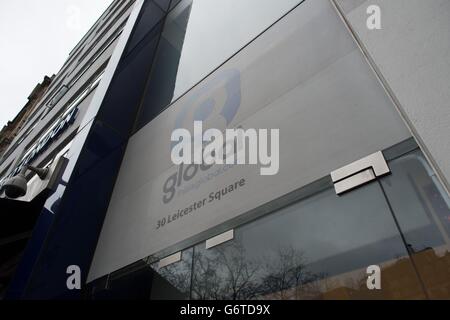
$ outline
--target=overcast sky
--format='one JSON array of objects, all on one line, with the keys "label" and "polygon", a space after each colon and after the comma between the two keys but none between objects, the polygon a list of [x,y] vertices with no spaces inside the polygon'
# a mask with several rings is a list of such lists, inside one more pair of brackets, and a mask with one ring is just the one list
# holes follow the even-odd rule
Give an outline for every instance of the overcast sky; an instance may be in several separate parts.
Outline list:
[{"label": "overcast sky", "polygon": [[13,119],[20,110],[27,102],[27,98],[36,85],[42,81],[45,75],[51,75],[57,73],[73,48],[113,0],[0,0],[0,116],[0,130],[8,121]]}]

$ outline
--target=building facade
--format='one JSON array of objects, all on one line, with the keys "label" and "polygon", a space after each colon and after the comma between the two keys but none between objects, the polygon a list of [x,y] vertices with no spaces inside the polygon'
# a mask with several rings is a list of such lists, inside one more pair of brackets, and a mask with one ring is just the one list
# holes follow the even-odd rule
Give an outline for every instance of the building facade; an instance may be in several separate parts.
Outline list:
[{"label": "building facade", "polygon": [[45,76],[43,81],[37,85],[29,95],[27,104],[26,104],[15,118],[4,126],[0,133],[0,155],[4,155],[3,154],[17,135],[27,121],[29,117],[33,112],[37,106],[39,101],[46,92],[52,80],[52,78]]},{"label": "building facade", "polygon": [[[45,178],[29,174],[26,194],[14,203],[30,203],[39,208],[36,223],[5,297],[12,299],[115,299],[119,298],[192,299],[450,299],[450,160],[448,95],[450,71],[448,59],[450,5],[447,1],[327,0],[240,1],[234,0],[138,0],[114,2],[71,54],[31,118],[12,143],[11,153],[3,159],[0,167],[5,194],[11,181],[27,164],[50,169]],[[172,131],[178,128],[192,129],[194,121],[202,121],[206,128],[279,129],[279,172],[272,176],[260,175],[261,165],[233,165],[175,164],[171,161]],[[368,6],[377,5],[381,10],[381,30],[367,28]],[[70,284],[72,271],[81,276],[81,290]],[[2,199],[14,213],[13,199]],[[381,283],[371,282],[372,276],[381,275]]]},{"label": "building facade", "polygon": [[[67,155],[69,149],[81,126],[81,122],[86,113],[125,25],[133,7],[133,1],[114,1],[89,31],[70,53],[68,59],[57,74],[50,79],[45,79],[41,86],[34,90],[27,105],[14,122],[13,128],[5,133],[5,149],[0,160],[0,177],[2,188],[2,224],[0,253],[1,251],[1,292],[6,287],[11,287],[11,274],[18,273],[17,268],[26,268],[28,272],[32,269],[32,262],[26,259],[25,247],[34,245],[28,239],[36,237],[42,241],[48,231],[53,219],[53,213],[46,211],[41,215],[44,203],[54,190],[52,185],[65,164],[63,155]],[[26,195],[14,201],[5,197],[3,186],[8,179],[17,174],[26,163],[38,167],[49,167],[51,171],[47,178],[43,181],[30,171],[25,174],[29,181]],[[33,242],[37,247],[26,249],[37,254],[42,243],[38,241]],[[26,262],[18,265],[21,255]]]}]

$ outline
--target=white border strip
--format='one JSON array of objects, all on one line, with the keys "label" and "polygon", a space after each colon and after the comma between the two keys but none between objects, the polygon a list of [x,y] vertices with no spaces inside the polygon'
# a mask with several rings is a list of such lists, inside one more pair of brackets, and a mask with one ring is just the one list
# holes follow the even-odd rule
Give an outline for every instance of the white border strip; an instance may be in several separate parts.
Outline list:
[{"label": "white border strip", "polygon": [[233,229],[226,232],[216,236],[206,241],[206,249],[210,249],[221,244],[234,239],[234,229]]},{"label": "white border strip", "polygon": [[170,265],[178,262],[181,261],[182,255],[181,251],[178,252],[161,260],[160,260],[158,265],[159,269],[166,267]]}]

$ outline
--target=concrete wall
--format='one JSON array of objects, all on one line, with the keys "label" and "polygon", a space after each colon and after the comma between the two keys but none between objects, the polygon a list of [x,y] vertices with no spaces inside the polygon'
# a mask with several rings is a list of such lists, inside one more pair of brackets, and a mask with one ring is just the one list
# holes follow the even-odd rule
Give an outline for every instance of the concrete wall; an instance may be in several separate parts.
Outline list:
[{"label": "concrete wall", "polygon": [[[342,12],[349,25],[386,85],[408,125],[449,191],[450,184],[450,48],[450,1],[444,0],[333,0]],[[382,29],[372,31],[367,29],[366,22],[368,16],[366,12],[367,7],[373,4],[379,5],[381,9]]]}]

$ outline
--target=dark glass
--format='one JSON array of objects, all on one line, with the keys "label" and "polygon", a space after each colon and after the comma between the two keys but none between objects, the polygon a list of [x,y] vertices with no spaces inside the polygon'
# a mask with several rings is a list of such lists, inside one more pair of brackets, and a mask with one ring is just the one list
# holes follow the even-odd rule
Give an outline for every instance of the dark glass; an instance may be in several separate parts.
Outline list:
[{"label": "dark glass", "polygon": [[450,299],[450,198],[439,181],[436,174],[429,165],[421,151],[417,150],[390,162],[390,167],[393,174],[382,179],[382,184],[405,238],[406,243],[430,298],[435,299]]}]

